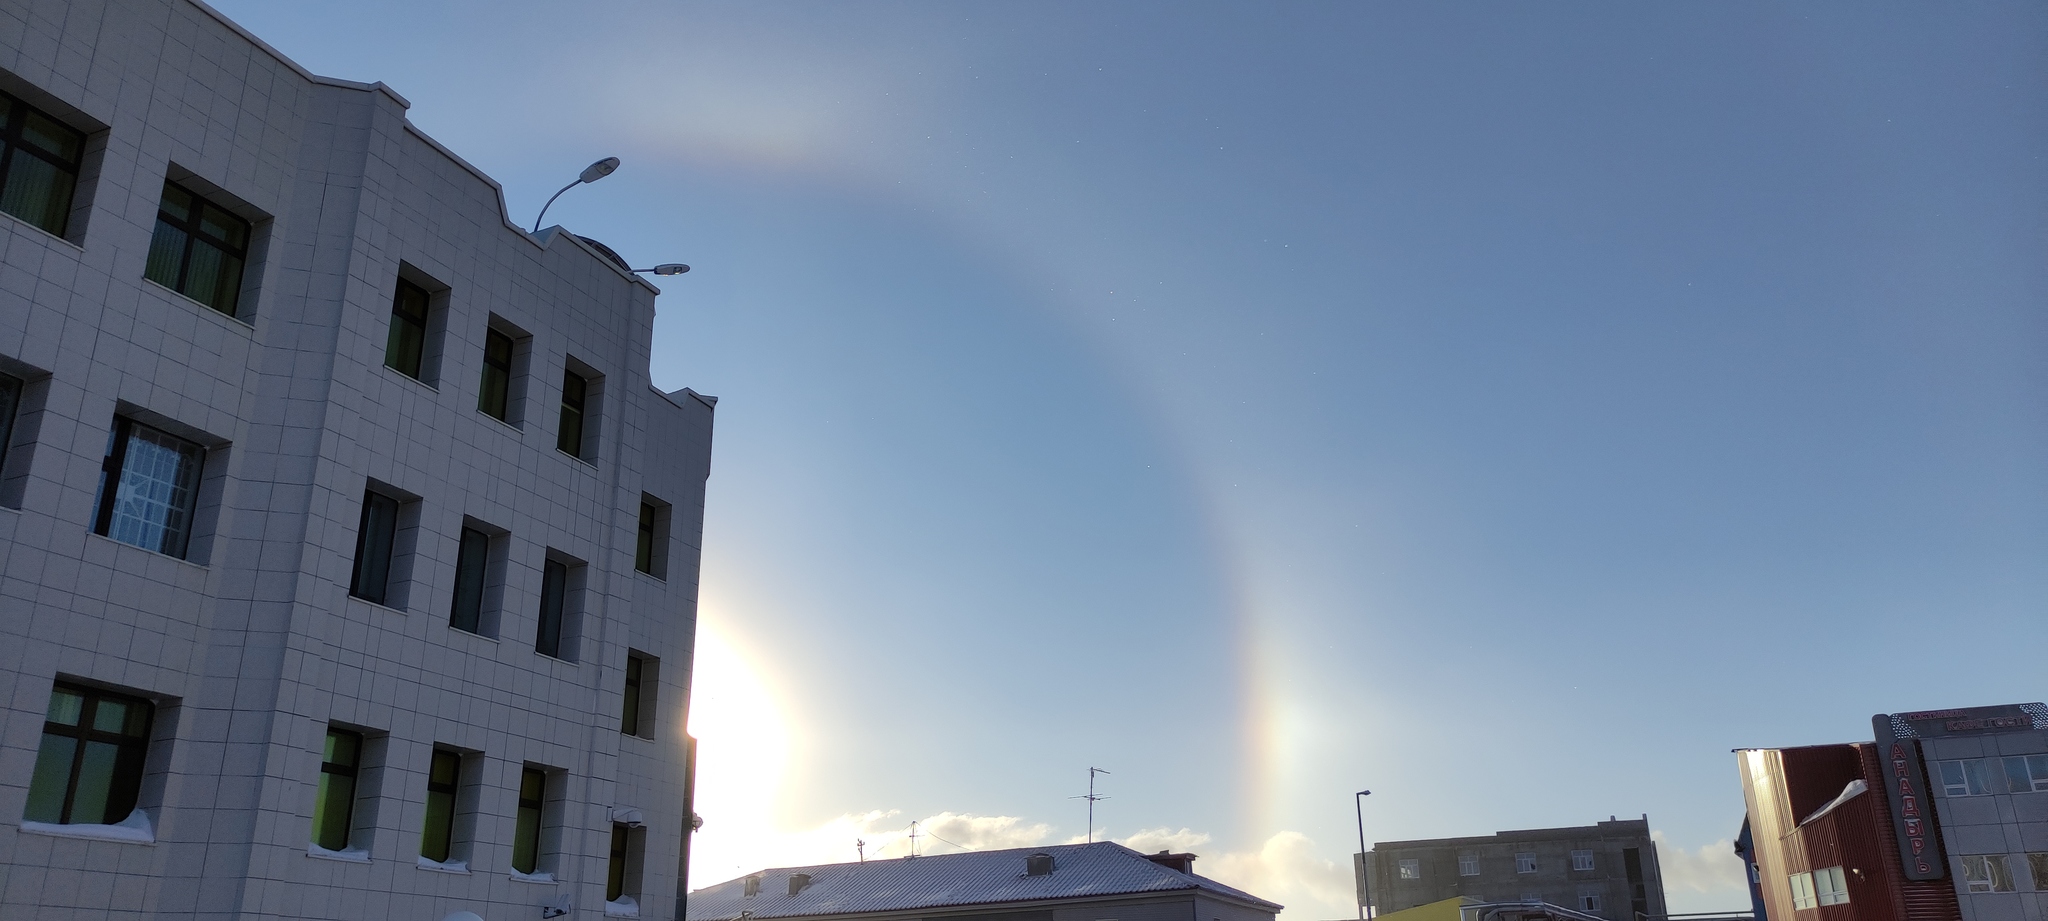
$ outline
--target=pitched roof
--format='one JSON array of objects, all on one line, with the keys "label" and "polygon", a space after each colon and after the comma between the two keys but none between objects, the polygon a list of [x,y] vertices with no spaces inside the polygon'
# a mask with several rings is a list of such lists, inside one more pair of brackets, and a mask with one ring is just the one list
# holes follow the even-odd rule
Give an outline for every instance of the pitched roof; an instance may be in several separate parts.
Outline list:
[{"label": "pitched roof", "polygon": [[[1196,890],[1277,913],[1282,906],[1209,879],[1162,866],[1129,848],[1110,842],[984,851],[763,870],[757,896],[745,897],[746,876],[688,893],[688,921],[727,921],[741,917],[764,919],[901,911],[950,906],[964,906]],[[1026,857],[1043,853],[1054,857],[1054,871],[1040,876],[1026,875]],[[791,874],[809,874],[810,883],[794,896],[787,894]]]}]

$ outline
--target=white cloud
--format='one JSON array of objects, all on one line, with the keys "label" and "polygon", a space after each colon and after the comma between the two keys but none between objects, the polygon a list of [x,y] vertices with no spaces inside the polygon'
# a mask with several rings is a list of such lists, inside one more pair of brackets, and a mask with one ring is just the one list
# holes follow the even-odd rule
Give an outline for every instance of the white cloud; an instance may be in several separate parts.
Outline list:
[{"label": "white cloud", "polygon": [[1656,843],[1660,869],[1668,900],[1684,893],[1724,896],[1740,892],[1745,903],[1747,884],[1743,861],[1734,854],[1732,841],[1728,839],[1717,840],[1693,851],[1671,844],[1661,831],[1653,831],[1652,836]]},{"label": "white cloud", "polygon": [[1142,853],[1155,853],[1160,850],[1186,852],[1210,842],[1211,838],[1209,834],[1193,831],[1184,827],[1177,831],[1163,827],[1138,831],[1118,842]]},{"label": "white cloud", "polygon": [[1265,899],[1288,906],[1283,916],[1308,919],[1353,917],[1357,909],[1353,875],[1349,864],[1325,859],[1316,855],[1314,842],[1299,832],[1283,831],[1268,838],[1256,852],[1226,852],[1197,862],[1197,872]]}]

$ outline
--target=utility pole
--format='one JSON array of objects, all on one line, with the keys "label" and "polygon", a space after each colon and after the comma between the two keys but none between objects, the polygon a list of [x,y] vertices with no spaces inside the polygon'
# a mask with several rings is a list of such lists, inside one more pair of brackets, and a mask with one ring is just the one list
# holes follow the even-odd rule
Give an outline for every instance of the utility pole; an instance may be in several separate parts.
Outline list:
[{"label": "utility pole", "polygon": [[1068,798],[1079,798],[1087,800],[1088,806],[1088,823],[1087,842],[1092,843],[1093,828],[1094,824],[1093,817],[1095,803],[1099,800],[1111,798],[1106,795],[1099,795],[1095,793],[1095,778],[1097,774],[1109,774],[1109,771],[1091,766],[1089,770],[1089,789],[1087,795]]}]

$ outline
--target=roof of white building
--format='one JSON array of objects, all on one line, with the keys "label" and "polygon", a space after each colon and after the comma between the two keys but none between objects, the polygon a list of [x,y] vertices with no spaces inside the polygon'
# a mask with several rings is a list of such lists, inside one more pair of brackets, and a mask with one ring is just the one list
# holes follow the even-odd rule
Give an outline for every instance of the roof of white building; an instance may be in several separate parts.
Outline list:
[{"label": "roof of white building", "polygon": [[[1198,890],[1218,897],[1277,912],[1282,906],[1201,876],[1160,865],[1135,850],[1110,842],[970,852],[766,870],[688,893],[687,917],[692,921],[727,921],[743,917],[763,919],[903,911],[951,906],[975,906]],[[1034,854],[1051,855],[1054,867],[1050,873],[1035,876],[1027,874],[1027,859]],[[794,895],[789,894],[791,875],[808,875],[809,881]],[[756,895],[745,895],[748,880],[759,877]]]}]

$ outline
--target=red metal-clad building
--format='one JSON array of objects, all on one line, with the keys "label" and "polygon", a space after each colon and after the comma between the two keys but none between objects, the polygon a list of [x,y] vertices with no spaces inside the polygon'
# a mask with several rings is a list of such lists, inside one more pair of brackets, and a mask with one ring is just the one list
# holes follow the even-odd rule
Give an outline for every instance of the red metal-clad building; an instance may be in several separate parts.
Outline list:
[{"label": "red metal-clad building", "polygon": [[1778,749],[1744,749],[1737,752],[1753,839],[1753,857],[1769,918],[1776,921],[1962,921],[1953,886],[1946,879],[1908,880],[1896,845],[1885,795],[1888,773],[1875,743],[1855,743]]}]

